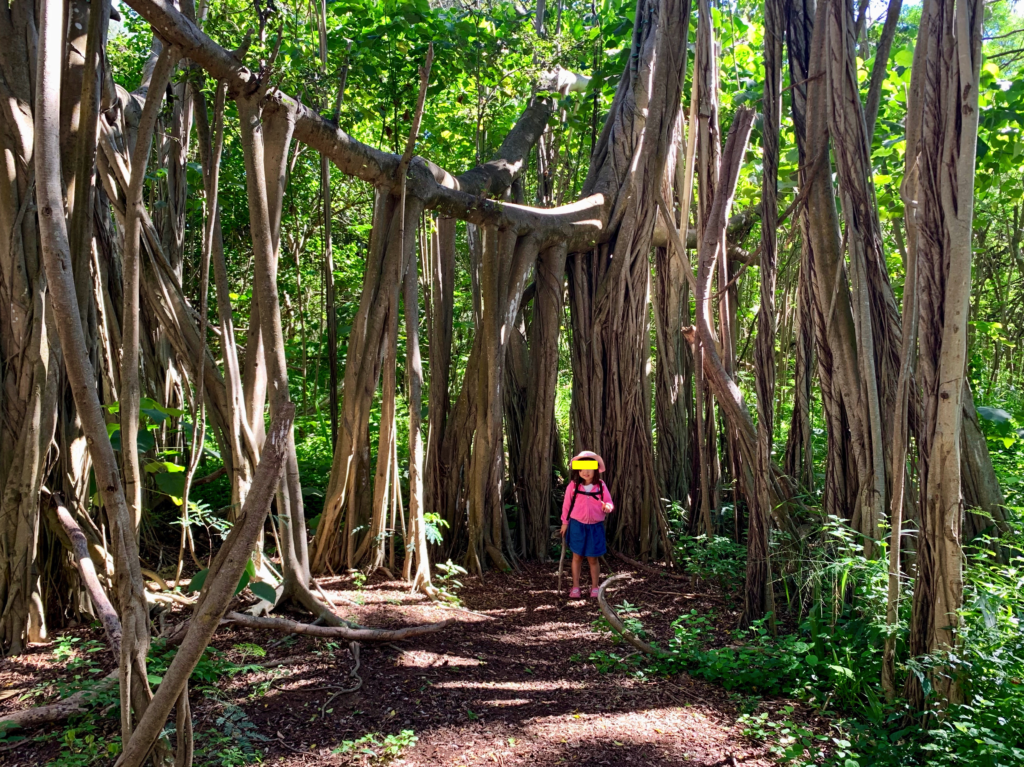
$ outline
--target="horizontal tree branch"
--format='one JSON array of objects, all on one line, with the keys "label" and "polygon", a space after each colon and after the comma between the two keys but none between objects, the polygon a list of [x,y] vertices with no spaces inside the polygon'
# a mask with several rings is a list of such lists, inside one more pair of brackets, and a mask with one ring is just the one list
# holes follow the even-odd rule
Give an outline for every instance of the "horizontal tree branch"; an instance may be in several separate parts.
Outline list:
[{"label": "horizontal tree branch", "polygon": [[[544,129],[555,105],[549,99],[538,98],[527,108],[503,143],[495,159],[456,176],[418,156],[409,167],[408,192],[422,199],[426,208],[438,211],[442,216],[519,231],[533,230],[541,236],[542,246],[557,241],[568,241],[571,250],[589,247],[601,239],[610,204],[601,194],[554,210],[514,206],[487,199],[505,191]],[[381,187],[394,185],[401,158],[362,143],[293,97],[276,89],[267,95],[267,109],[284,109],[294,121],[294,138],[328,157],[344,174]],[[167,0],[126,0],[127,4],[153,26],[155,32],[214,77],[227,83],[229,95],[236,100],[264,99],[262,74],[251,71],[230,52],[215,42]]]},{"label": "horizontal tree branch", "polygon": [[[740,247],[737,243],[745,239],[756,221],[760,219],[761,213],[761,207],[759,203],[731,216],[727,226],[727,252],[730,260],[750,265],[756,265],[759,259],[756,253],[752,254]],[[671,238],[662,215],[657,216],[652,244],[656,247],[667,247]],[[685,242],[687,250],[697,250],[698,246],[696,229],[687,229]]]}]

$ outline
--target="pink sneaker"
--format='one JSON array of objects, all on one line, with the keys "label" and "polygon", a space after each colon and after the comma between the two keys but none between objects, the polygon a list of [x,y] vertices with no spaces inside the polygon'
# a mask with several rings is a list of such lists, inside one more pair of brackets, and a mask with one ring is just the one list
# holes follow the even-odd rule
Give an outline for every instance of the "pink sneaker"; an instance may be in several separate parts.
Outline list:
[{"label": "pink sneaker", "polygon": [[571,599],[577,599],[582,598],[581,591],[579,587],[575,587],[570,590],[569,597]]},{"label": "pink sneaker", "polygon": [[599,589],[597,588],[592,588],[590,591],[590,597],[595,599],[597,598],[599,593]]}]

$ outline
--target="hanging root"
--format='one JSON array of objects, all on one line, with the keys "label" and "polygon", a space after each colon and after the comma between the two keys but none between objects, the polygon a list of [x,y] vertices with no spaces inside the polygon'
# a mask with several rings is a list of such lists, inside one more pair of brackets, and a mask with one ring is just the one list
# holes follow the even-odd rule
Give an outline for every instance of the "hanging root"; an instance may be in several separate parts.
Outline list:
[{"label": "hanging root", "polygon": [[267,629],[280,632],[328,638],[340,638],[352,641],[363,641],[380,642],[395,641],[440,631],[456,622],[451,620],[399,629],[375,629],[365,628],[355,629],[344,626],[320,626],[305,624],[282,618],[257,617],[229,611],[225,616],[225,621],[250,628]]},{"label": "hanging root", "polygon": [[606,600],[605,589],[611,584],[621,579],[629,577],[625,574],[618,574],[607,579],[600,585],[598,595],[599,606],[604,616],[612,627],[618,633],[631,645],[642,652],[660,658],[668,658],[673,657],[671,653],[666,652],[645,642],[628,630],[615,611]]}]

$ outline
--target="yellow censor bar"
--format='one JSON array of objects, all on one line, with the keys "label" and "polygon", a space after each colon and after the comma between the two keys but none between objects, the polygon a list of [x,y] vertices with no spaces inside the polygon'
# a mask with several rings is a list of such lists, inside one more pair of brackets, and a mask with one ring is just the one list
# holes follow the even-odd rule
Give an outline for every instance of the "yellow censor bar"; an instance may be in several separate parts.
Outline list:
[{"label": "yellow censor bar", "polygon": [[598,461],[591,459],[579,459],[572,461],[572,469],[577,470],[598,470]]}]

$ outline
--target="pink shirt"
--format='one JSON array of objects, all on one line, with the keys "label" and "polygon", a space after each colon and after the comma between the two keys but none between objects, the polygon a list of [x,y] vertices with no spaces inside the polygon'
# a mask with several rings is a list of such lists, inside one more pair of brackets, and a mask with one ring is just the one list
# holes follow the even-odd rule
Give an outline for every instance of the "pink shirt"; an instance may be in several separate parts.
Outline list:
[{"label": "pink shirt", "polygon": [[572,505],[571,518],[585,524],[593,524],[602,522],[605,518],[606,514],[602,507],[605,502],[615,508],[608,489],[602,479],[599,486],[592,486],[595,493],[599,488],[603,493],[603,497],[596,497],[580,494],[573,506],[572,498],[578,487],[576,483],[571,481],[565,493],[561,520],[563,524],[567,523],[570,517],[569,510]]}]

